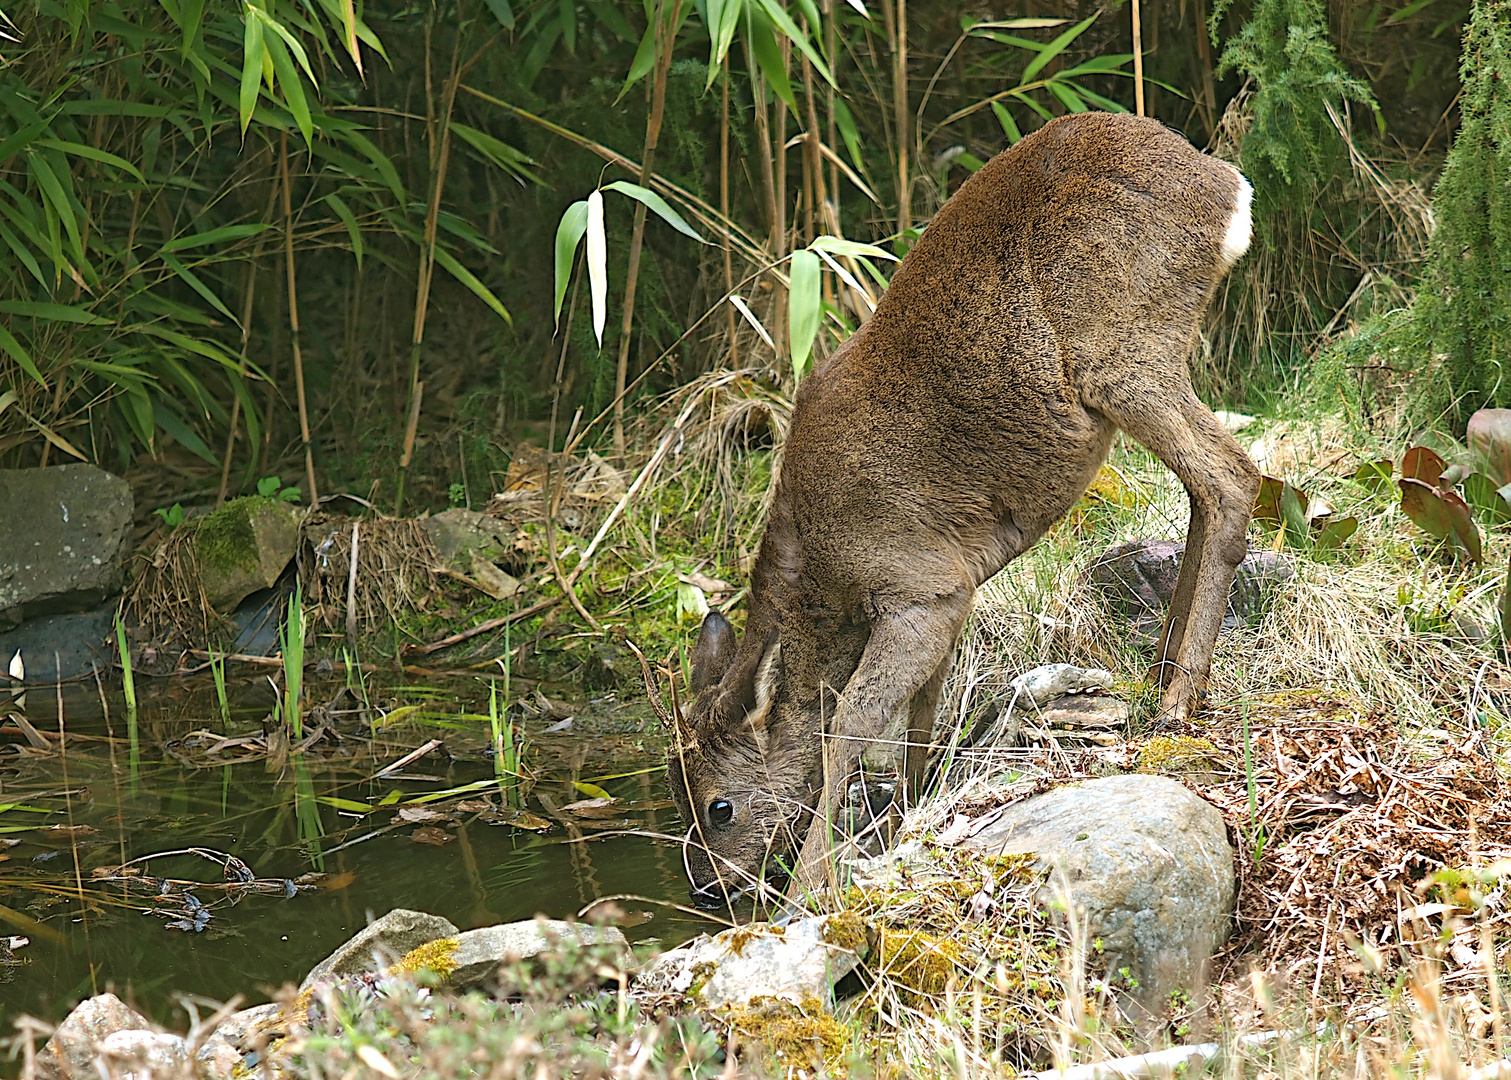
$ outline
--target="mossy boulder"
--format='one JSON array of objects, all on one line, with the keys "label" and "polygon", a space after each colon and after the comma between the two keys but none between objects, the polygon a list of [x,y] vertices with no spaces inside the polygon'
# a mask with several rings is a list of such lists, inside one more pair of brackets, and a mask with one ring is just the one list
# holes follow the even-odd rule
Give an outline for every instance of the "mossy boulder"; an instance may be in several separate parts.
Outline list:
[{"label": "mossy boulder", "polygon": [[297,551],[300,534],[299,511],[288,504],[254,495],[234,500],[193,523],[193,546],[202,588],[210,605],[221,614],[231,614],[248,595],[275,584]]}]

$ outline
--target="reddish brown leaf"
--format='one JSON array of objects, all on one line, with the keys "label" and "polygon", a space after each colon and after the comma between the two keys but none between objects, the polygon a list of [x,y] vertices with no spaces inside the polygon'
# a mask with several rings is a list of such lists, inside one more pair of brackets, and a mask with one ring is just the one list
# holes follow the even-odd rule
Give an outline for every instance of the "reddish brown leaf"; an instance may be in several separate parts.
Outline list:
[{"label": "reddish brown leaf", "polygon": [[1430,535],[1440,540],[1452,539],[1468,553],[1474,562],[1483,562],[1482,539],[1467,504],[1456,493],[1443,491],[1419,480],[1403,477],[1399,482],[1402,493],[1402,509],[1411,520]]},{"label": "reddish brown leaf", "polygon": [[412,842],[438,846],[442,846],[451,842],[454,838],[451,834],[442,829],[432,826],[421,826],[413,831],[410,835]]},{"label": "reddish brown leaf", "polygon": [[1438,454],[1429,448],[1421,446],[1416,446],[1408,449],[1403,457],[1401,471],[1403,478],[1417,480],[1434,487],[1438,485],[1446,464]]}]

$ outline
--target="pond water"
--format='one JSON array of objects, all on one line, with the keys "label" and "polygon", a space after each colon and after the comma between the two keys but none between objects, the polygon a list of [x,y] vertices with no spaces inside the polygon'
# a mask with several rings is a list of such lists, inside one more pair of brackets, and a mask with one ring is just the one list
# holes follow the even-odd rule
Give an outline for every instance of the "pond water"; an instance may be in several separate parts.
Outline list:
[{"label": "pond water", "polygon": [[[534,690],[521,706],[506,710],[523,745],[521,780],[502,792],[495,771],[488,685],[482,680],[347,690],[340,683],[306,686],[305,701],[333,703],[304,717],[304,736],[322,735],[300,754],[263,733],[274,695],[265,674],[241,670],[229,685],[227,719],[209,677],[146,686],[133,733],[119,699],[104,701],[94,684],[29,692],[22,714],[33,730],[12,718],[0,727],[0,946],[12,935],[29,939],[0,970],[0,1031],[24,1012],[55,1022],[83,997],[110,989],[162,1024],[183,1025],[180,992],[222,1001],[239,992],[253,1005],[306,971],[375,916],[400,906],[444,915],[462,929],[542,915],[571,918],[600,898],[620,896],[621,924],[632,942],[678,943],[710,925],[675,907],[688,899],[677,844],[645,834],[679,832],[660,768],[660,740],[644,709],[611,699],[567,704]],[[597,788],[617,801],[577,811],[565,809]],[[442,745],[404,764],[405,755],[437,740]],[[0,722],[14,710],[0,700]],[[59,748],[59,707],[66,722]]]}]

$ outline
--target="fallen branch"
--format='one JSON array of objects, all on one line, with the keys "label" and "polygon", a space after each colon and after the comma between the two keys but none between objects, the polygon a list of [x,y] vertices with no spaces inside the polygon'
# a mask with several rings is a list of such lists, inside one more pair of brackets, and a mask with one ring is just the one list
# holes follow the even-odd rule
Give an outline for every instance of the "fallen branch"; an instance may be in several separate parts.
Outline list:
[{"label": "fallen branch", "polygon": [[548,609],[561,601],[561,595],[545,599],[511,614],[487,621],[476,626],[423,646],[406,644],[401,651],[408,655],[427,655],[469,639],[501,628],[509,624],[532,616]]}]

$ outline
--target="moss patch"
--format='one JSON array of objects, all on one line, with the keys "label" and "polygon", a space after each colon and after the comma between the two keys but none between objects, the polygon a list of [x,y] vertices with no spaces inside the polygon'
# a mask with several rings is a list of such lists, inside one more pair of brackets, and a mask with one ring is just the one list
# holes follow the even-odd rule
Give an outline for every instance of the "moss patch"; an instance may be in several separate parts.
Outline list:
[{"label": "moss patch", "polygon": [[222,571],[241,569],[255,572],[261,566],[256,537],[251,524],[251,516],[265,507],[275,506],[272,500],[256,496],[246,496],[231,501],[199,520],[195,526],[194,551],[201,565],[210,569]]},{"label": "moss patch", "polygon": [[1210,739],[1178,735],[1160,735],[1150,739],[1139,752],[1137,759],[1138,771],[1151,773],[1201,771],[1220,767],[1222,763],[1222,753]]},{"label": "moss patch", "polygon": [[880,979],[887,980],[903,1002],[911,1006],[942,1003],[952,979],[958,980],[960,969],[965,966],[965,953],[956,941],[915,930],[884,929],[880,935],[876,968]]},{"label": "moss patch", "polygon": [[852,1039],[852,1031],[828,1013],[816,998],[807,998],[801,1004],[774,997],[756,997],[747,1006],[730,1009],[723,1015],[733,1031],[752,1043],[761,1054],[769,1059],[768,1063],[785,1072],[795,1068],[809,1068],[822,1075],[841,1076],[846,1074]]}]

